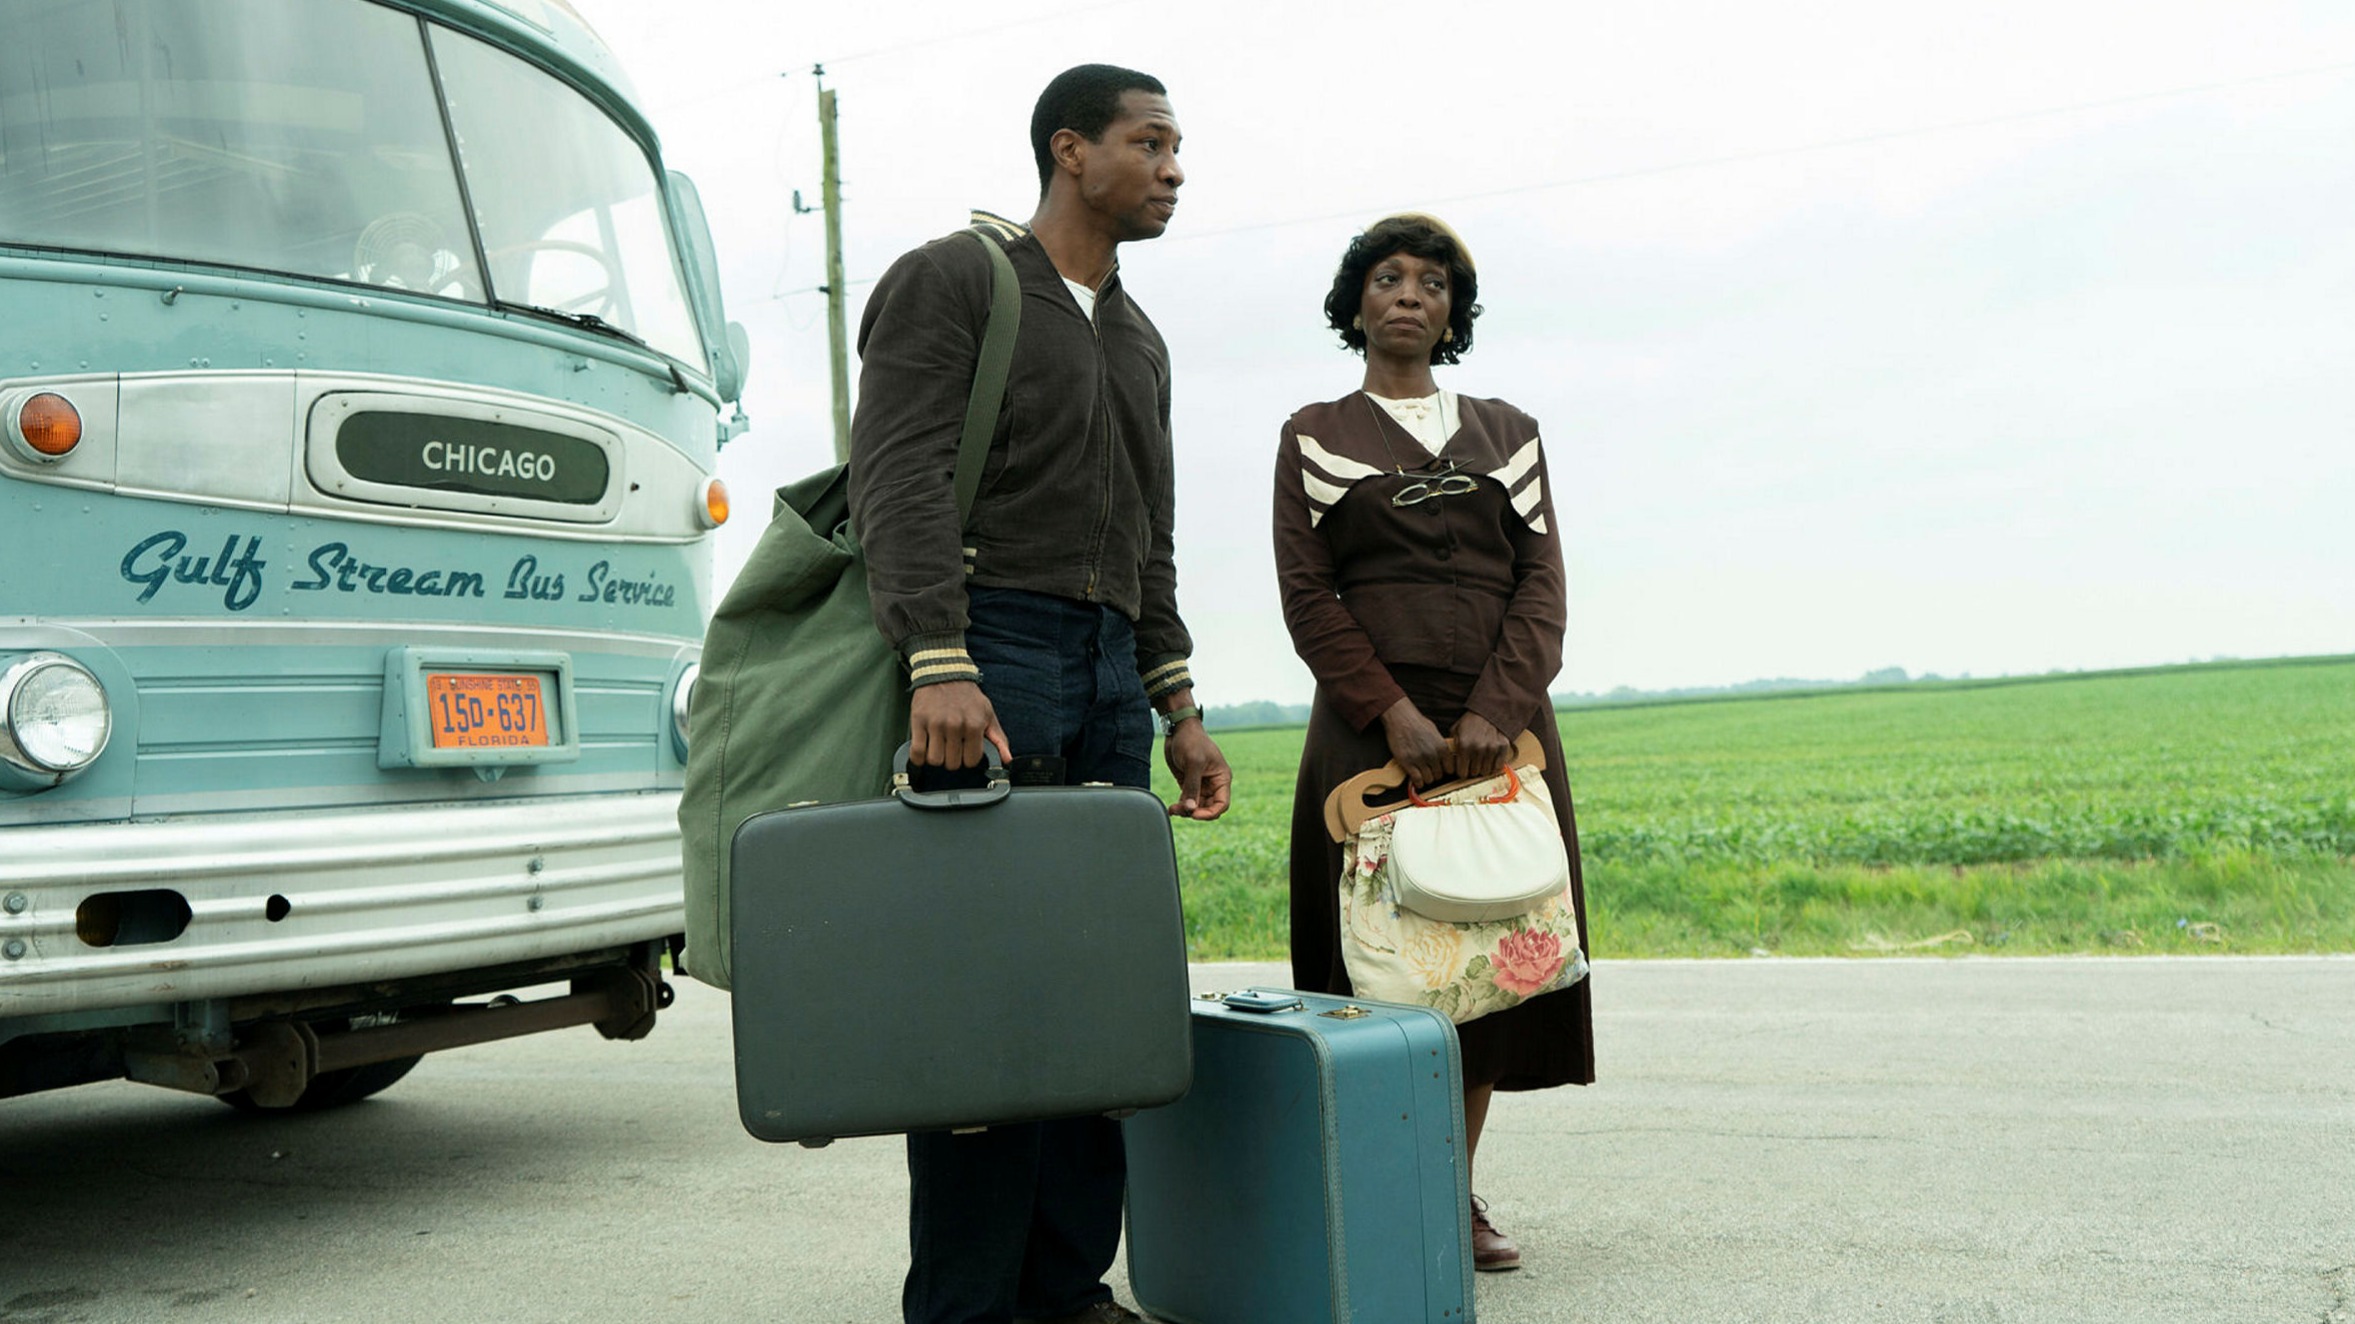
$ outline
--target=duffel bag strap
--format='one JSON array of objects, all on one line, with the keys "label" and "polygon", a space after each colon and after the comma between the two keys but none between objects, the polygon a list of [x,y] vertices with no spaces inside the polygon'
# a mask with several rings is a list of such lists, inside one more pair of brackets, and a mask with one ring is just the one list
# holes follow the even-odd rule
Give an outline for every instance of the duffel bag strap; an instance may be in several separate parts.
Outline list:
[{"label": "duffel bag strap", "polygon": [[1021,293],[1017,277],[994,229],[985,229],[976,212],[976,225],[966,231],[985,249],[993,272],[991,305],[961,433],[954,482],[960,529],[969,522],[1009,378],[1020,318]]}]

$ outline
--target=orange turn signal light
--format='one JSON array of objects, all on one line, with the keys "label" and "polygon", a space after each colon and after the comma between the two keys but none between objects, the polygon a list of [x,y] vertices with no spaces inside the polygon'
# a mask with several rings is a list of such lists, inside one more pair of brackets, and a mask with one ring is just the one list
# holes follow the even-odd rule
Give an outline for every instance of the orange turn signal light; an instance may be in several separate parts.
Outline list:
[{"label": "orange turn signal light", "polygon": [[728,490],[721,480],[715,478],[708,481],[704,490],[703,515],[707,527],[716,528],[724,524],[730,516],[730,502]]},{"label": "orange turn signal light", "polygon": [[17,413],[16,430],[26,445],[39,455],[53,459],[65,456],[77,446],[82,438],[82,421],[73,405],[63,397],[53,393],[43,392],[27,398]]}]

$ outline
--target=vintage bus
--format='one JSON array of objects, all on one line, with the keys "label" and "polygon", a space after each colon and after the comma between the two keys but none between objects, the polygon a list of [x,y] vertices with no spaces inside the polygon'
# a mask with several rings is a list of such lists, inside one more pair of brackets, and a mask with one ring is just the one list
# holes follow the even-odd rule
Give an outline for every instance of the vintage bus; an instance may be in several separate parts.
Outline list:
[{"label": "vintage bus", "polygon": [[743,332],[725,321],[707,229],[693,186],[662,166],[656,137],[608,52],[559,0],[0,0],[0,1097],[124,1076],[264,1109],[321,1106],[383,1089],[429,1051],[570,1025],[640,1037],[668,998],[662,956],[683,927],[677,823],[688,702],[711,584],[711,531],[727,516],[716,451],[742,428]]}]

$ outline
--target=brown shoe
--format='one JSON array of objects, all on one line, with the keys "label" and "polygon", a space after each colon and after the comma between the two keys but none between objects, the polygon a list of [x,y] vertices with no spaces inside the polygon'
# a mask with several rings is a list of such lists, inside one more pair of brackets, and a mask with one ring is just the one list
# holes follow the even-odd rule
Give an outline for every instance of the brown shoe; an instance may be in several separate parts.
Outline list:
[{"label": "brown shoe", "polygon": [[1147,1318],[1123,1306],[1116,1301],[1101,1301],[1075,1312],[1046,1319],[1017,1320],[1015,1324],[1152,1324]]},{"label": "brown shoe", "polygon": [[1471,1200],[1471,1235],[1474,1270],[1484,1272],[1514,1270],[1520,1267],[1520,1253],[1516,1242],[1498,1229],[1488,1218],[1486,1203],[1474,1195]]}]

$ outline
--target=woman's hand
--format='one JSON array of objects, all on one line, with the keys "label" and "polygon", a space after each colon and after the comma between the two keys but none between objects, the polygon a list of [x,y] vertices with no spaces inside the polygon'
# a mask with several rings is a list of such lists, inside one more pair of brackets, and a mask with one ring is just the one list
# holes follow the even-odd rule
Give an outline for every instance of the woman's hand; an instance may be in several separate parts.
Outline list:
[{"label": "woman's hand", "polygon": [[1440,731],[1415,706],[1410,699],[1403,697],[1381,715],[1385,738],[1393,759],[1404,769],[1411,784],[1416,787],[1432,786],[1447,779],[1452,754]]},{"label": "woman's hand", "polygon": [[1490,722],[1476,713],[1468,711],[1456,723],[1452,736],[1451,775],[1462,778],[1486,778],[1497,774],[1504,769],[1514,751],[1514,743]]}]

